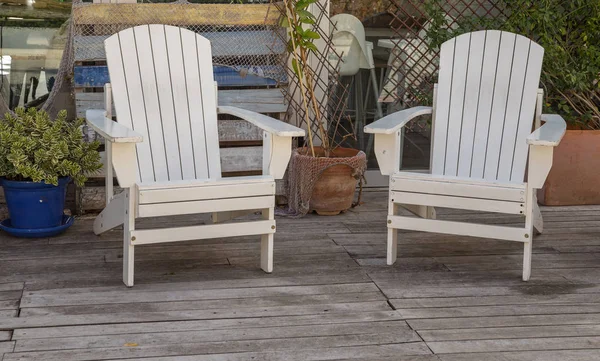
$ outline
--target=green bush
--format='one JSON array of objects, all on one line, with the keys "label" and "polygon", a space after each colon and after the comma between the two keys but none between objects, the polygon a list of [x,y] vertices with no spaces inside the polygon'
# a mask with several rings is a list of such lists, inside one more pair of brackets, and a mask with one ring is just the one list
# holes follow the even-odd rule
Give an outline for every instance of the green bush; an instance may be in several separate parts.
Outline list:
[{"label": "green bush", "polygon": [[82,186],[87,179],[86,175],[96,172],[101,169],[102,165],[98,151],[99,143],[95,142],[88,143],[84,141],[81,127],[84,123],[83,119],[79,119],[74,122],[67,122],[66,117],[66,111],[61,111],[53,122],[47,113],[33,108],[26,110],[20,108],[15,111],[16,115],[6,114],[4,120],[0,122],[0,176],[7,179],[40,182],[57,185],[59,177],[70,176],[78,186]]},{"label": "green bush", "polygon": [[444,16],[444,0],[427,0],[426,9],[433,23],[427,34],[431,45],[437,47],[446,40],[467,32],[485,29],[496,29],[522,34],[534,40],[545,49],[545,54],[541,81],[546,93],[545,111],[560,114],[572,124],[583,128],[600,129],[600,0],[547,0],[543,1],[529,0],[505,0],[500,3],[505,10],[506,17],[488,18],[469,16],[458,19],[455,29],[449,31]]}]

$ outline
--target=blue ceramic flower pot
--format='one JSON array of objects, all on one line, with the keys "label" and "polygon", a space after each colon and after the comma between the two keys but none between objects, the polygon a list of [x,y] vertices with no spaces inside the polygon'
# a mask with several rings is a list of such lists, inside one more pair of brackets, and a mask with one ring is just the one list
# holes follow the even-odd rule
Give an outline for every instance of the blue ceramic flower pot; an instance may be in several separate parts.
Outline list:
[{"label": "blue ceramic flower pot", "polygon": [[41,182],[13,181],[4,179],[0,180],[3,187],[12,227],[20,229],[34,229],[51,228],[61,226],[63,222],[63,213],[66,195],[67,186],[70,181],[70,177],[59,178],[58,186]]}]

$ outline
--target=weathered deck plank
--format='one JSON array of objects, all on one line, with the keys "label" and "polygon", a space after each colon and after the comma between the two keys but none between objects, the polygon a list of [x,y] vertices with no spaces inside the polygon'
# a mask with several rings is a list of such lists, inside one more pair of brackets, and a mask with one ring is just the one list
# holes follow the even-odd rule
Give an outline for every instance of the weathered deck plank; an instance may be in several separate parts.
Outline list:
[{"label": "weathered deck plank", "polygon": [[538,351],[522,352],[518,351],[514,352],[482,353],[460,354],[456,354],[440,355],[440,361],[479,361],[483,360],[490,361],[595,361],[600,359],[600,355],[598,350],[557,350],[553,351]]},{"label": "weathered deck plank", "polygon": [[[519,307],[509,306],[486,306],[464,307],[429,308],[397,309],[404,319],[418,319],[460,317],[483,317],[500,316],[537,315],[568,314],[579,314],[600,313],[600,303],[592,304],[558,305],[519,305]],[[589,298],[590,300],[599,298],[597,294],[592,294]]]},{"label": "weathered deck plank", "polygon": [[428,346],[437,354],[452,353],[464,353],[471,352],[475,353],[486,352],[502,352],[507,350],[518,351],[558,350],[577,349],[597,349],[600,353],[600,337],[594,336],[589,337],[553,337],[543,338],[539,337],[533,338],[490,340],[443,341],[437,342],[427,342]]},{"label": "weathered deck plank", "polygon": [[71,315],[95,313],[112,313],[152,312],[173,311],[203,309],[207,310],[217,309],[255,307],[271,307],[310,304],[331,304],[356,302],[385,301],[385,297],[379,293],[371,292],[363,292],[361,293],[348,293],[317,295],[286,296],[228,299],[191,301],[160,302],[90,305],[63,306],[57,307],[23,308],[20,313],[20,317],[59,315]]},{"label": "weathered deck plank", "polygon": [[464,297],[419,298],[391,299],[390,302],[397,308],[413,308],[460,307],[510,305],[526,305],[535,304],[566,305],[584,303],[600,303],[600,297],[597,293],[585,294],[561,294],[558,293],[549,295],[522,295],[500,296]]},{"label": "weathered deck plank", "polygon": [[[243,342],[200,343],[141,347],[124,347],[109,349],[97,349],[12,353],[5,356],[4,361],[12,361],[16,360],[25,361],[35,360],[56,361],[71,361],[120,359],[141,359],[150,357],[154,360],[230,360],[232,355],[243,353],[243,360],[250,360],[249,354],[254,354],[254,360],[269,354],[269,360],[320,360],[344,357],[349,357],[361,359],[369,359],[374,356],[382,356],[423,355],[431,353],[423,342],[389,344],[399,339],[394,335],[362,335],[357,336],[295,338],[293,342],[289,342],[284,339],[262,340],[251,343]],[[322,356],[327,353],[331,354],[326,358]]]},{"label": "weathered deck plank", "polygon": [[14,341],[2,341],[4,342],[0,342],[0,354],[5,353],[13,352],[15,343]]},{"label": "weathered deck plank", "polygon": [[164,291],[153,291],[147,292],[134,290],[125,294],[121,291],[116,289],[108,291],[104,291],[84,293],[70,293],[66,290],[62,293],[46,294],[42,291],[26,292],[21,301],[21,307],[35,307],[58,306],[85,304],[103,304],[139,302],[146,303],[155,302],[201,300],[230,299],[277,296],[294,296],[328,294],[363,292],[377,292],[377,287],[371,283],[360,283],[358,284],[349,284],[314,286],[255,287],[251,288],[220,289],[206,290],[194,290],[184,289]]},{"label": "weathered deck plank", "polygon": [[312,337],[389,334],[393,333],[403,342],[417,342],[421,340],[415,332],[408,327],[404,321],[378,322],[299,326],[289,326],[262,328],[245,328],[221,330],[185,331],[149,333],[134,333],[114,335],[65,337],[41,339],[18,340],[14,352],[98,348],[118,348],[127,343],[135,343],[140,346],[175,345],[181,343],[235,341],[249,340],[247,341],[303,337]]},{"label": "weathered deck plank", "polygon": [[298,315],[353,312],[380,311],[388,310],[390,306],[384,301],[374,301],[372,302],[365,302],[334,304],[297,306],[262,307],[234,309],[210,310],[193,310],[158,312],[148,312],[129,314],[97,314],[23,317],[3,317],[0,313],[0,330],[8,330],[21,328],[94,324],[113,324],[135,322],[177,321],[194,320],[204,320],[230,318],[269,317],[288,315]]},{"label": "weathered deck plank", "polygon": [[528,326],[559,325],[600,324],[600,314],[587,314],[569,314],[547,315],[531,315],[509,316],[482,317],[460,318],[445,318],[427,319],[409,320],[408,323],[412,328],[418,331],[425,330],[466,329],[477,328],[505,327]]},{"label": "weathered deck plank", "polygon": [[89,336],[100,335],[109,335],[139,333],[176,332],[208,330],[216,330],[246,328],[266,328],[270,327],[318,325],[334,325],[373,322],[377,323],[402,319],[395,311],[385,311],[375,311],[335,314],[331,313],[312,315],[280,316],[260,318],[220,319],[196,321],[176,321],[132,323],[88,325],[60,327],[56,326],[41,328],[24,328],[15,330],[13,336],[15,340],[24,339]]},{"label": "weathered deck plank", "polygon": [[483,328],[448,330],[423,330],[418,333],[426,342],[435,341],[451,341],[474,340],[514,339],[525,339],[534,335],[541,338],[556,337],[596,336],[600,336],[600,325],[594,324],[590,325],[562,325],[540,326],[515,327],[493,328]]}]

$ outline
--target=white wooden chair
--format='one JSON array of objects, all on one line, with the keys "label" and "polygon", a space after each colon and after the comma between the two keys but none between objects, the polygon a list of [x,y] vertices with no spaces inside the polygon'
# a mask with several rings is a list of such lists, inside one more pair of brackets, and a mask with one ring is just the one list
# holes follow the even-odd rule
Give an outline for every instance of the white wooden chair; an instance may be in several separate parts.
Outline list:
[{"label": "white wooden chair", "polygon": [[[541,188],[552,165],[553,148],[559,143],[566,129],[565,121],[558,115],[541,114],[543,93],[538,89],[544,50],[541,46],[522,36],[501,31],[480,31],[459,36],[444,43],[441,48],[439,83],[435,86],[433,107],[417,107],[397,112],[365,127],[365,132],[375,134],[375,150],[381,172],[390,176],[390,186],[388,219],[387,264],[392,265],[397,259],[397,229],[404,229],[524,242],[523,281],[530,279],[533,227],[541,233],[543,223],[535,195],[536,189]],[[429,174],[399,171],[402,143],[401,130],[412,119],[423,114],[432,114],[433,130],[431,170]],[[434,206],[523,215],[525,227],[511,227],[436,220]],[[398,216],[398,206],[404,206],[419,217]]]},{"label": "white wooden chair", "polygon": [[[282,178],[290,158],[292,137],[305,135],[303,130],[263,115],[234,107],[217,107],[216,88],[214,83],[210,41],[186,29],[162,25],[143,25],[121,31],[106,40],[105,45],[111,82],[106,93],[110,99],[110,87],[114,97],[117,122],[111,121],[109,100],[106,110],[89,110],[86,114],[88,124],[106,140],[107,162],[106,180],[107,190],[107,206],[95,220],[94,233],[99,234],[124,224],[124,257],[123,282],[132,287],[134,278],[134,246],[146,244],[249,235],[261,235],[261,268],[266,272],[273,272],[273,249],[275,190],[275,179]],[[221,170],[217,121],[217,113],[225,113],[239,117],[264,130],[263,176],[221,178]],[[215,218],[227,219],[243,210],[262,210],[263,220],[230,224],[216,224],[174,228],[139,230],[135,228],[135,218],[203,213],[212,213]],[[114,168],[119,184],[125,190],[113,197],[111,163]]]}]

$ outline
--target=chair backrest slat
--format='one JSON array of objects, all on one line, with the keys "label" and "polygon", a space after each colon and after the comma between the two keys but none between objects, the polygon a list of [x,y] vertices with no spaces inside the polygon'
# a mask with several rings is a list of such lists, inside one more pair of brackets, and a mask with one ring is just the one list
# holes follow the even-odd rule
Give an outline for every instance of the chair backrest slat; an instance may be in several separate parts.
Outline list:
[{"label": "chair backrest slat", "polygon": [[[187,89],[187,99],[189,114],[189,118],[197,117],[200,121],[191,123],[191,139],[206,139],[205,126],[210,121],[205,121],[204,110],[202,104],[198,99],[203,99],[199,63],[197,51],[198,47],[197,41],[197,37],[193,32],[186,31],[181,33],[182,45],[184,50],[183,55],[184,72],[186,77]],[[206,145],[193,144],[193,160],[197,178],[209,178],[209,169]],[[208,114],[208,119],[216,119],[216,113]],[[216,148],[219,148],[217,143]],[[208,82],[213,85],[211,81]]]},{"label": "chair backrest slat", "polygon": [[[474,135],[473,141],[471,163],[470,169],[464,173],[474,178],[483,178],[485,163],[485,157],[490,127],[490,121],[492,113],[492,106],[494,94],[494,85],[496,81],[497,65],[499,60],[500,38],[500,32],[485,32],[485,41],[482,70],[479,91],[477,95],[478,101]],[[470,145],[465,141],[465,147]]]},{"label": "chair backrest slat", "polygon": [[[455,40],[454,61],[451,82],[450,104],[448,116],[448,129],[446,133],[446,147],[453,150],[460,148],[463,117],[464,116],[465,100],[468,96],[467,91],[467,74],[470,56],[461,56],[470,52],[470,36],[468,37],[460,37]],[[446,174],[457,174],[459,151],[446,152],[444,166]]]},{"label": "chair backrest slat", "polygon": [[525,37],[507,32],[493,31],[482,31],[461,35],[444,43],[441,48],[440,68],[435,119],[432,170],[434,174],[507,182],[523,182],[528,149],[525,140],[532,128],[537,90],[541,71],[543,48]]},{"label": "chair backrest slat", "polygon": [[520,107],[520,111],[519,118],[516,129],[516,138],[518,141],[514,144],[512,167],[510,177],[510,181],[517,181],[520,179],[524,179],[529,147],[525,140],[527,136],[531,133],[532,125],[535,114],[537,96],[537,92],[539,88],[539,80],[542,68],[544,49],[533,41],[530,45],[525,80]]},{"label": "chair backrest slat", "polygon": [[[162,119],[161,113],[160,94],[164,90],[158,88],[156,79],[151,79],[156,72],[155,62],[149,31],[143,28],[137,28],[132,31],[121,34],[119,40],[125,42],[130,39],[131,35],[135,37],[136,47],[127,51],[134,53],[133,56],[137,56],[137,61],[139,65],[139,73],[144,75],[141,78],[143,103],[136,106],[140,107],[143,106],[145,111],[144,115],[148,125],[157,124],[164,124],[165,120]],[[152,161],[155,181],[163,181],[169,179],[169,169],[166,156],[164,137],[162,126],[149,126],[147,141],[152,150]],[[120,115],[117,109],[117,119],[120,123]],[[124,61],[131,60],[131,57],[125,57]],[[158,40],[153,47],[158,48]],[[127,83],[130,88],[135,85]],[[111,74],[112,76],[112,69],[110,69]]]},{"label": "chair backrest slat", "polygon": [[210,41],[191,31],[177,27],[162,25],[144,25],[124,30],[112,36],[105,41],[107,60],[113,90],[117,121],[144,135],[144,142],[137,145],[139,177],[140,182],[217,178],[221,177],[215,96]]},{"label": "chair backrest slat", "polygon": [[[220,156],[218,151],[219,147],[219,142],[217,118],[217,96],[213,76],[212,59],[210,42],[205,38],[200,36],[196,36],[196,48],[199,72],[202,78],[200,84],[203,104],[214,104],[214,106],[208,107],[204,106],[202,110],[205,120],[214,119],[214,121],[204,121],[204,131],[206,135],[206,140],[205,145],[207,154],[210,178],[220,177],[221,173],[221,169]],[[208,57],[212,61],[203,61]],[[210,73],[210,78],[205,75]],[[213,151],[215,148],[217,152]]]},{"label": "chair backrest slat", "polygon": [[[461,141],[464,139],[474,139],[477,122],[477,115],[479,103],[479,97],[467,96],[464,100],[464,109],[462,115],[462,127],[458,141],[459,143],[458,162],[458,175],[470,174],[473,157],[473,142]],[[486,37],[484,32],[478,32],[472,34],[470,38],[469,59],[468,69],[466,77],[466,89],[479,89],[481,85],[483,64],[484,64],[484,53]]]}]

